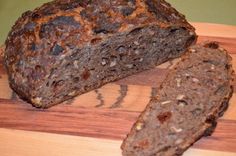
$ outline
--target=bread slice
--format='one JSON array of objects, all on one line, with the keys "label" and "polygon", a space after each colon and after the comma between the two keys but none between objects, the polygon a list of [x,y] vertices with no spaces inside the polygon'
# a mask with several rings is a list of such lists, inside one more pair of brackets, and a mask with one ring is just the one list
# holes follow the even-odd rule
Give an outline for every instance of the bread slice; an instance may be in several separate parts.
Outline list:
[{"label": "bread slice", "polygon": [[19,96],[36,106],[42,108],[47,108],[71,98],[99,87],[107,83],[147,69],[149,69],[168,60],[179,56],[185,52],[188,47],[196,41],[196,36],[194,28],[186,21],[184,16],[178,12],[163,0],[112,0],[114,1],[100,0],[93,1],[87,0],[82,1],[74,0],[56,0],[51,2],[47,3],[33,11],[29,11],[23,14],[14,25],[6,41],[5,64],[9,77],[10,86]]},{"label": "bread slice", "polygon": [[228,102],[232,94],[233,86],[232,88],[233,72],[231,62],[231,58],[223,49],[218,47],[216,43],[212,42],[204,45],[205,46],[199,45],[193,46],[175,67],[175,68],[171,70],[159,89],[158,96],[152,99],[139,117],[137,121],[132,128],[129,134],[122,144],[123,156],[171,156],[180,155],[190,146],[196,141],[203,136],[211,134],[216,126],[216,122],[219,117],[223,115],[228,106]]}]

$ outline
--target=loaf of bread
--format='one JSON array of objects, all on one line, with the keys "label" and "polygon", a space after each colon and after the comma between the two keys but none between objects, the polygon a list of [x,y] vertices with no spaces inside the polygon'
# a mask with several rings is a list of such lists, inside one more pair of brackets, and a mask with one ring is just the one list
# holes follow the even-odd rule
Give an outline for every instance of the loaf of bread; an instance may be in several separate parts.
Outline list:
[{"label": "loaf of bread", "polygon": [[204,135],[210,135],[216,126],[216,121],[224,112],[228,106],[228,102],[232,94],[232,86],[233,74],[231,62],[231,58],[222,48],[218,49],[218,45],[214,43],[210,43],[203,46],[199,45],[192,47],[189,51],[168,75],[160,87],[158,96],[152,99],[138,119],[132,128],[130,133],[124,141],[122,145],[123,152],[123,156],[172,156],[181,155],[187,148]]},{"label": "loaf of bread", "polygon": [[31,11],[26,12],[18,19],[10,32],[6,41],[6,47],[4,59],[5,64],[9,77],[10,86],[20,97],[31,103],[36,107],[47,108],[78,95],[99,87],[107,83],[153,67],[168,60],[179,56],[186,51],[187,48],[196,41],[196,36],[194,28],[186,21],[184,16],[178,12],[163,0],[59,0],[55,0]]}]

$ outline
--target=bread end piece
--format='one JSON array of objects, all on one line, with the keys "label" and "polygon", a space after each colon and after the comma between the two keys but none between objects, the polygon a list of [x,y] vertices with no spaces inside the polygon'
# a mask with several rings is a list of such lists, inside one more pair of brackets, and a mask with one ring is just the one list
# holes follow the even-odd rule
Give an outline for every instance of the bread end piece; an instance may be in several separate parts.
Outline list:
[{"label": "bread end piece", "polygon": [[217,124],[217,119],[222,116],[227,109],[229,100],[231,98],[233,91],[233,82],[234,72],[232,66],[232,58],[227,54],[226,50],[222,48],[215,42],[210,42],[199,45],[196,45],[190,48],[188,52],[184,55],[179,63],[170,72],[160,87],[158,97],[152,99],[136,121],[127,137],[123,142],[121,147],[123,156],[149,156],[153,155],[160,156],[167,156],[182,155],[182,153],[201,137],[211,135]]}]

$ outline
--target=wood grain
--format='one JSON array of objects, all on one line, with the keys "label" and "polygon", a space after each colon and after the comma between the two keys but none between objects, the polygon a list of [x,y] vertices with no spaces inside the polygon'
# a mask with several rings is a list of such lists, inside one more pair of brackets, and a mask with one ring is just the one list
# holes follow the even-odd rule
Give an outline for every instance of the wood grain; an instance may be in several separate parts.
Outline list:
[{"label": "wood grain", "polygon": [[99,139],[84,137],[77,137],[66,135],[61,135],[35,132],[23,131],[3,129],[0,129],[0,146],[1,156],[82,156],[101,156],[105,155],[110,156],[121,156],[121,152],[119,148],[122,141],[107,140],[103,139]]},{"label": "wood grain", "polygon": [[[27,156],[28,155],[84,155],[88,156],[95,155],[103,155],[116,156],[121,155],[119,148],[121,141],[126,135],[139,114],[145,107],[152,96],[156,96],[159,86],[169,71],[179,60],[178,59],[167,62],[151,70],[145,71],[112,83],[110,83],[100,88],[77,97],[62,104],[47,110],[40,110],[32,107],[18,98],[9,87],[6,72],[2,64],[2,57],[0,57],[0,146],[0,150],[1,154],[10,156],[17,152],[17,155]],[[230,101],[230,105],[228,110],[220,120],[216,129],[212,136],[200,140],[189,150],[184,155],[199,156],[212,155],[219,156],[223,155],[228,156],[236,155],[236,135],[233,134],[236,130],[236,91]],[[236,69],[236,27],[230,26],[210,24],[193,23],[199,35],[198,42],[202,42],[212,40],[217,41],[223,47],[228,50],[233,59],[233,68]],[[3,47],[0,51],[0,56],[3,56]],[[49,133],[42,133],[40,132],[51,132]],[[236,81],[234,86],[236,87]]]},{"label": "wood grain", "polygon": [[[139,114],[139,112],[120,111],[116,110],[91,108],[89,109],[76,107],[72,106],[64,105],[57,106],[47,110],[40,110],[33,108],[27,104],[23,104],[18,102],[12,103],[12,100],[0,100],[0,128],[6,128],[37,131],[46,132],[84,136],[99,138],[104,138],[116,140],[122,140],[130,130],[131,126],[135,121]],[[234,134],[236,130],[236,120],[230,120],[220,119],[217,128],[211,137],[201,139],[194,147],[214,150],[236,152],[236,137]]]},{"label": "wood grain", "polygon": [[[16,156],[14,155],[21,156],[48,156],[46,155],[54,156],[81,156],[79,155],[88,156],[121,156],[121,152],[120,148],[121,141],[117,141],[104,139],[100,139],[84,137],[64,135],[53,134],[34,132],[14,130],[4,129],[0,129],[0,140],[1,138],[0,146],[1,156]],[[235,156],[235,153],[229,152],[224,152],[204,150],[190,148],[190,149],[185,152],[183,156],[212,156],[210,155],[219,156]]]},{"label": "wood grain", "polygon": [[89,109],[76,107],[65,105],[57,106],[47,110],[41,110],[34,108],[27,104],[24,104],[20,102],[13,102],[10,100],[0,100],[0,127],[3,128],[19,129],[26,130],[42,131],[47,132],[67,134],[75,135],[88,136],[100,138],[106,138],[119,139],[123,138],[129,130],[132,124],[135,120],[139,113],[124,111],[114,111],[107,109],[101,109],[91,108]]}]

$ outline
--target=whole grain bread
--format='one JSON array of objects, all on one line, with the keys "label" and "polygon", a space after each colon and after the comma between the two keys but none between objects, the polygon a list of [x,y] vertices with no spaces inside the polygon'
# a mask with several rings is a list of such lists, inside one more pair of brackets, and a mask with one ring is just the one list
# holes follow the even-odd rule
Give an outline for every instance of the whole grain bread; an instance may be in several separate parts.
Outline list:
[{"label": "whole grain bread", "polygon": [[173,156],[180,155],[191,145],[200,138],[211,134],[216,126],[217,120],[224,112],[228,106],[228,102],[232,94],[232,88],[233,72],[231,62],[231,58],[223,49],[218,47],[216,43],[212,42],[204,45],[205,46],[199,45],[193,46],[182,58],[180,62],[171,70],[159,89],[158,96],[153,98],[149,103],[143,113],[139,117],[137,121],[132,128],[129,134],[122,144],[123,156]]},{"label": "whole grain bread", "polygon": [[27,11],[18,19],[10,32],[6,41],[6,47],[4,61],[9,77],[10,86],[19,96],[37,107],[46,108],[101,86],[107,83],[153,67],[168,60],[180,56],[192,44],[196,41],[196,35],[192,26],[186,21],[184,16],[178,12],[163,0],[57,0],[50,2],[32,11]]}]

